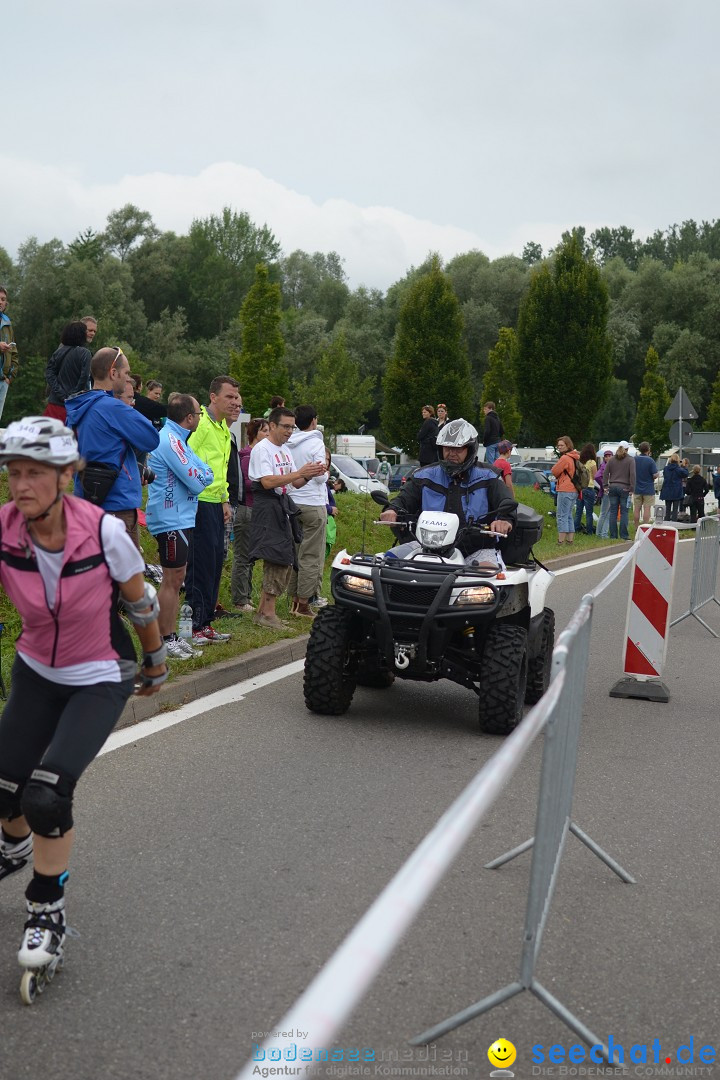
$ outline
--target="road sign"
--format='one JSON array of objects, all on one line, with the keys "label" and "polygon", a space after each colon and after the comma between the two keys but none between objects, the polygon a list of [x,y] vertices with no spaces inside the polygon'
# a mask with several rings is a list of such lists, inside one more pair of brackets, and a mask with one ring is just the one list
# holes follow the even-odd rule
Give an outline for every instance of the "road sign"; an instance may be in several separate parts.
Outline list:
[{"label": "road sign", "polygon": [[692,420],[697,419],[698,415],[681,386],[675,396],[671,405],[665,415],[665,420]]},{"label": "road sign", "polygon": [[669,437],[673,446],[686,447],[691,439],[693,432],[692,428],[684,421],[676,421],[671,427],[669,433]]}]

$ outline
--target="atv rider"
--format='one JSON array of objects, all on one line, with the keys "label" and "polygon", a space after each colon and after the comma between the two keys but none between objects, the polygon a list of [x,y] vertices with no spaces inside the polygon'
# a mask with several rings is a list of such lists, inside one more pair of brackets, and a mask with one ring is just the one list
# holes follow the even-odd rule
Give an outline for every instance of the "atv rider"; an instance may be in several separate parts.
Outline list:
[{"label": "atv rider", "polygon": [[479,532],[467,526],[484,524],[501,537],[510,533],[516,521],[517,504],[497,470],[477,461],[478,431],[468,422],[460,418],[444,424],[437,437],[437,445],[442,455],[439,461],[418,470],[408,479],[401,492],[381,515],[380,521],[393,522],[398,520],[398,510],[403,518],[416,519],[422,510],[456,513],[460,520],[459,549],[466,558],[473,554],[480,545]]}]

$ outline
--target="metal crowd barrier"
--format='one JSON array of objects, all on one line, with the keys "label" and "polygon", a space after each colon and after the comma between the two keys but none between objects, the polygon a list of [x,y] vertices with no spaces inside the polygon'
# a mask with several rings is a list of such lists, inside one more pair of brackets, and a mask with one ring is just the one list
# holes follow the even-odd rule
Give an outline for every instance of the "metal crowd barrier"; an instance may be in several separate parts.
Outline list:
[{"label": "metal crowd barrier", "polygon": [[717,575],[720,532],[720,524],[716,517],[704,517],[697,521],[691,584],[690,607],[685,613],[672,620],[671,627],[689,617],[693,617],[713,635],[717,638],[718,634],[696,613],[708,603],[720,604],[716,596],[716,581]]},{"label": "metal crowd barrier", "polygon": [[[528,989],[589,1045],[600,1045],[608,1061],[608,1047],[535,978],[534,972],[568,831],[577,836],[626,881],[634,880],[570,820],[583,699],[588,662],[594,597],[600,594],[629,564],[642,536],[593,592],[584,597],[570,624],[560,636],[553,655],[552,681],[547,692],[491,757],[404,864],[297,1001],[273,1029],[308,1033],[302,1043],[295,1036],[293,1053],[327,1046],[367,991],[483,817],[488,813],[541,731],[545,736],[535,836],[501,861],[534,845],[518,980],[412,1039],[413,1046],[428,1042]],[[258,1061],[282,1062],[286,1045],[280,1037],[266,1040],[239,1074],[237,1080],[251,1080]]]}]

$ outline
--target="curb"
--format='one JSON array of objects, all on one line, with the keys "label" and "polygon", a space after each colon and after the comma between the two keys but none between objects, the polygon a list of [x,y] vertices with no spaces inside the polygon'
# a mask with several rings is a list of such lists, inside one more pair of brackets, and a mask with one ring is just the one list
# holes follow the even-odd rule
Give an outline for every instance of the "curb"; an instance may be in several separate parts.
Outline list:
[{"label": "curb", "polygon": [[237,657],[178,677],[169,684],[164,684],[158,694],[148,697],[131,697],[126,704],[114,730],[128,727],[201,698],[211,693],[254,677],[304,657],[309,634],[305,634],[296,638],[286,639],[252,650]]}]

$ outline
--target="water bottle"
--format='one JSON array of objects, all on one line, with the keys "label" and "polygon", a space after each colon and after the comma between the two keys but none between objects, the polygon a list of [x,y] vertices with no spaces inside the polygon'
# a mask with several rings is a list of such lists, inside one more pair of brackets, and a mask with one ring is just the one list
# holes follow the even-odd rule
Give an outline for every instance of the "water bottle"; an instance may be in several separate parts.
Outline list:
[{"label": "water bottle", "polygon": [[665,508],[660,505],[655,505],[655,524],[658,525],[662,524],[664,521]]},{"label": "water bottle", "polygon": [[190,604],[184,603],[180,609],[180,614],[178,630],[178,637],[189,641],[192,637],[192,617],[193,613]]}]

